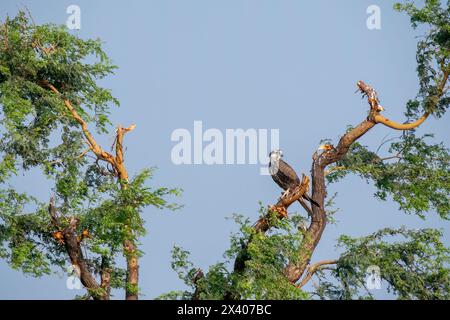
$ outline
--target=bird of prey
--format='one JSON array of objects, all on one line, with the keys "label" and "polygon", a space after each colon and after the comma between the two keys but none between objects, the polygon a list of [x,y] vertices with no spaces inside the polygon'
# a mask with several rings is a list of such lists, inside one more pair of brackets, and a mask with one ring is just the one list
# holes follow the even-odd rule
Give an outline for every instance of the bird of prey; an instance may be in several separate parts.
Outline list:
[{"label": "bird of prey", "polygon": [[[301,183],[299,178],[293,168],[288,164],[281,159],[283,155],[281,150],[274,150],[269,154],[270,160],[269,167],[269,171],[273,180],[286,192],[282,195],[284,196],[296,187]],[[319,207],[321,206],[317,202],[312,199],[305,193],[302,197],[306,200]]]}]

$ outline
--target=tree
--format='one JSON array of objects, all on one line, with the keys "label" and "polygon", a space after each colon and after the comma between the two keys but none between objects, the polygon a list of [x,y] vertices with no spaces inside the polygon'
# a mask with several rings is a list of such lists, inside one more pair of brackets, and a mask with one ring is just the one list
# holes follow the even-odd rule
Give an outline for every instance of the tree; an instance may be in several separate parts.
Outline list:
[{"label": "tree", "polygon": [[[84,298],[109,299],[111,288],[124,288],[127,299],[138,299],[139,264],[138,260],[142,252],[139,248],[139,238],[145,234],[144,221],[140,214],[147,205],[162,209],[177,209],[178,205],[167,202],[167,196],[180,194],[178,189],[159,188],[153,189],[146,185],[153,172],[146,168],[130,179],[124,160],[123,140],[136,126],[116,126],[114,144],[109,152],[96,141],[95,134],[107,134],[111,124],[108,118],[110,107],[119,104],[108,89],[100,87],[97,81],[113,73],[115,67],[103,50],[99,40],[83,40],[69,33],[67,28],[51,24],[35,25],[31,17],[20,11],[14,19],[7,18],[0,26],[0,89],[1,123],[0,153],[2,157],[0,164],[0,257],[6,259],[11,266],[33,276],[48,274],[58,267],[64,268],[68,260],[88,292]],[[26,173],[33,169],[38,169],[55,184],[46,200],[40,200],[30,195],[21,193],[8,183],[10,177],[21,172]],[[121,267],[116,260],[121,253],[126,259],[126,268]]]},{"label": "tree", "polygon": [[[323,150],[314,151],[310,178],[304,174],[301,184],[267,208],[261,206],[261,217],[254,225],[240,215],[235,218],[241,227],[240,232],[232,237],[231,247],[225,254],[226,261],[212,266],[205,272],[195,267],[189,260],[189,252],[175,246],[173,252],[173,267],[190,290],[165,294],[161,298],[217,299],[304,299],[316,296],[323,299],[374,298],[366,286],[367,268],[374,265],[380,268],[381,278],[387,282],[390,291],[400,299],[450,299],[450,250],[442,243],[440,230],[429,230],[383,229],[371,235],[357,239],[346,236],[340,238],[337,244],[344,249],[341,255],[328,260],[311,263],[311,257],[328,223],[333,221],[333,197],[327,198],[327,185],[337,183],[348,174],[354,174],[373,183],[377,190],[375,197],[384,201],[390,195],[403,212],[416,214],[423,218],[433,209],[443,219],[449,219],[450,207],[450,156],[447,148],[442,144],[428,144],[429,135],[418,136],[414,129],[425,124],[430,115],[440,119],[448,108],[450,100],[448,81],[450,70],[450,2],[445,6],[437,0],[427,0],[422,8],[416,7],[412,1],[395,5],[395,9],[407,13],[411,19],[412,26],[425,25],[428,33],[417,43],[417,67],[420,89],[416,97],[407,103],[405,114],[408,121],[401,123],[388,119],[382,115],[383,108],[374,89],[362,81],[357,82],[358,89],[367,99],[369,106],[368,116],[360,124],[348,128],[335,147],[330,143],[325,144]],[[380,156],[358,141],[376,125],[383,125],[388,130],[398,130],[402,135],[390,142],[389,155]],[[321,207],[302,204],[307,215],[288,215],[288,207],[308,191],[310,180],[312,185],[312,197]],[[316,275],[319,282],[312,292],[306,292],[303,288]]]}]

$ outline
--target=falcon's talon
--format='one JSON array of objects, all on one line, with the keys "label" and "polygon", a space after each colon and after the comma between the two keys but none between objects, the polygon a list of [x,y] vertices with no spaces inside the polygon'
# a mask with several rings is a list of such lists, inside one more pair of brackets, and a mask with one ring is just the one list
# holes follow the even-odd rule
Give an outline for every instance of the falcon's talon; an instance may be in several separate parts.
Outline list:
[{"label": "falcon's talon", "polygon": [[285,198],[290,192],[290,188],[289,188],[286,190],[285,191],[282,195],[281,198]]}]

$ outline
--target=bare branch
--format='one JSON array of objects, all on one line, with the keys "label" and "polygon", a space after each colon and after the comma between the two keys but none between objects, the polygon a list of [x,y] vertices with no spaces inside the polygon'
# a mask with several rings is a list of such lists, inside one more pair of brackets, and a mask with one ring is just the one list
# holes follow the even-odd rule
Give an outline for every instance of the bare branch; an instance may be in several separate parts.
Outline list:
[{"label": "bare branch", "polygon": [[[415,121],[411,123],[401,124],[394,121],[390,120],[379,114],[374,115],[374,120],[376,123],[380,123],[390,128],[397,130],[409,130],[417,128],[420,125],[427,119],[430,114],[427,110],[420,118]],[[443,96],[446,91],[445,87],[449,76],[448,70],[443,70],[443,77],[439,85],[438,90],[437,97],[439,98]]]},{"label": "bare branch", "polygon": [[397,130],[410,130],[416,128],[420,125],[427,119],[430,114],[429,112],[425,112],[419,119],[411,123],[403,124],[398,123],[394,121],[390,120],[379,114],[375,115],[374,121],[377,123],[380,123],[390,128]]},{"label": "bare branch", "polygon": [[298,201],[308,214],[308,216],[312,216],[312,210],[310,206],[305,202],[303,198],[299,198]]},{"label": "bare branch", "polygon": [[[91,148],[88,148],[74,158],[75,159],[79,159],[83,157],[90,151],[91,151]],[[64,161],[61,159],[55,159],[57,160],[50,161],[48,164],[52,165],[61,163]]]},{"label": "bare branch", "polygon": [[323,266],[328,265],[335,264],[339,261],[337,260],[324,260],[311,265],[307,268],[307,273],[297,286],[299,288],[300,288],[307,284],[309,281],[317,271],[321,270]]},{"label": "bare branch", "polygon": [[[269,206],[269,216],[271,211],[277,213],[277,218],[281,219],[288,216],[287,210],[290,205],[298,200],[303,205],[305,209],[308,213],[312,213],[311,209],[307,206],[304,202],[300,201],[303,195],[307,192],[309,188],[309,184],[310,180],[307,176],[303,174],[301,184],[280,198],[276,205]],[[266,232],[270,227],[269,221],[269,217],[265,216],[260,218],[254,225],[255,230],[259,232]]]},{"label": "bare branch", "polygon": [[330,169],[325,171],[325,176],[326,176],[336,171],[340,171],[347,170],[348,168],[344,166],[335,166],[331,168]]},{"label": "bare branch", "polygon": [[386,139],[389,135],[388,133],[383,139],[382,141],[375,152],[377,155],[378,153],[383,146],[387,143],[397,139],[401,138],[401,134],[400,136],[387,139]]}]

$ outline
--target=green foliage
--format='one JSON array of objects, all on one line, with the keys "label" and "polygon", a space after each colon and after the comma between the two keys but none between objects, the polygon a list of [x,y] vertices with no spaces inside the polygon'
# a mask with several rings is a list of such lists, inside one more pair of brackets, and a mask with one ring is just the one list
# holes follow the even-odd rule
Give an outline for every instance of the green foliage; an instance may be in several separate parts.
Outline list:
[{"label": "green foliage", "polygon": [[[65,27],[51,24],[37,25],[22,11],[12,19],[7,18],[0,26],[0,158],[0,258],[4,259],[14,268],[34,276],[51,273],[57,266],[66,271],[66,265],[70,263],[64,245],[55,241],[51,233],[58,230],[52,222],[48,209],[48,198],[54,197],[61,230],[68,226],[72,217],[78,220],[75,232],[80,236],[84,230],[89,233],[90,238],[83,238],[81,244],[84,257],[92,273],[98,276],[105,260],[111,273],[111,288],[126,288],[126,272],[117,261],[118,255],[123,255],[123,243],[125,239],[136,241],[145,234],[144,221],[140,216],[145,207],[174,210],[180,207],[168,202],[165,198],[181,194],[178,189],[159,188],[153,189],[147,185],[152,173],[150,169],[143,170],[129,181],[118,181],[114,173],[89,153],[81,127],[65,106],[64,100],[68,100],[89,127],[95,126],[98,133],[107,133],[109,128],[109,107],[119,104],[108,89],[98,86],[97,82],[114,71],[115,67],[103,50],[100,40],[84,40],[70,33]],[[43,203],[28,195],[17,193],[8,183],[8,179],[19,172],[24,173],[33,168],[39,168],[46,177],[54,182],[54,186]],[[101,290],[88,292],[95,296],[104,295]]]},{"label": "green foliage", "polygon": [[446,147],[442,144],[427,144],[426,140],[433,137],[430,135],[425,135],[417,138],[414,134],[404,134],[399,141],[391,144],[388,157],[382,158],[375,153],[370,151],[364,146],[356,142],[351,147],[345,158],[335,165],[346,168],[342,170],[338,170],[331,173],[327,176],[328,182],[336,182],[350,172],[356,173],[365,179],[372,181],[377,189],[375,196],[385,201],[390,194],[393,200],[399,204],[401,210],[424,217],[425,213],[433,209],[443,218],[448,219],[450,211],[450,156]]},{"label": "green foliage", "polygon": [[[118,256],[123,254],[123,240],[137,241],[146,233],[141,215],[146,206],[172,210],[179,208],[165,199],[179,193],[178,189],[159,188],[153,189],[146,186],[153,171],[144,169],[129,181],[117,181],[113,171],[83,153],[86,147],[80,127],[63,103],[67,98],[89,126],[95,126],[99,134],[109,132],[109,106],[120,104],[110,91],[97,85],[97,81],[114,72],[115,67],[103,51],[100,40],[83,40],[72,34],[64,27],[51,24],[36,26],[23,11],[14,18],[5,20],[0,26],[0,240],[0,256],[14,268],[34,276],[52,273],[54,267],[64,268],[68,261],[64,246],[52,238],[53,227],[48,211],[47,199],[43,202],[18,192],[8,185],[8,179],[22,170],[40,168],[45,176],[54,182],[53,193],[62,228],[68,226],[71,217],[78,218],[77,235],[88,229],[91,238],[83,239],[82,247],[89,268],[97,275],[106,260],[111,271],[111,286],[137,293],[138,287],[126,284],[126,272],[118,262]],[[308,299],[310,294],[292,285],[285,277],[283,272],[288,263],[299,259],[299,246],[303,239],[306,218],[291,213],[289,219],[279,220],[265,208],[260,208],[261,216],[269,215],[270,231],[265,234],[255,232],[248,220],[235,216],[241,231],[231,237],[231,244],[222,261],[210,266],[204,275],[189,260],[189,252],[177,247],[173,251],[172,267],[188,287],[187,291],[173,291],[159,298],[240,299]],[[358,239],[342,236],[338,243],[344,250],[335,269],[328,273],[324,269],[318,273],[321,279],[319,288],[313,293],[322,298],[345,299],[374,297],[364,288],[367,266],[378,265],[390,291],[400,299],[450,299],[449,250],[440,242],[441,234],[434,230],[383,229],[375,234]],[[345,159],[335,165],[345,169],[334,171],[327,176],[329,182],[336,182],[351,171],[374,183],[377,197],[384,200],[390,195],[403,211],[415,213],[423,217],[430,210],[436,210],[442,218],[450,218],[449,153],[443,144],[427,144],[428,135],[419,138],[412,132],[390,144],[390,159],[382,158],[359,143],[353,144]],[[411,1],[394,7],[409,14],[413,27],[423,24],[428,26],[426,35],[418,42],[417,57],[420,90],[416,97],[407,103],[405,114],[409,120],[418,118],[425,112],[441,118],[450,104],[449,92],[441,85],[449,71],[450,47],[450,9],[436,0],[426,0],[424,8],[417,8]],[[238,257],[245,257],[245,270],[233,273],[232,262]],[[89,291],[89,295],[103,295],[102,289]],[[334,209],[328,209],[328,220],[333,222]],[[58,93],[48,90],[48,84],[52,84]],[[326,204],[333,205],[333,197]]]},{"label": "green foliage", "polygon": [[[31,23],[24,12],[20,12],[15,18],[6,20],[0,27],[0,100],[1,112],[0,125],[6,129],[2,133],[0,141],[0,153],[16,159],[25,169],[52,161],[51,156],[61,150],[49,146],[51,132],[59,128],[69,132],[79,131],[75,121],[67,112],[62,98],[69,99],[87,123],[93,122],[100,132],[106,132],[108,123],[108,105],[119,103],[108,90],[97,86],[96,81],[112,73],[115,68],[102,50],[100,40],[83,40],[69,33],[65,27],[48,24],[37,26]],[[60,97],[44,87],[43,82],[49,82],[60,92]],[[82,152],[78,149],[82,143],[72,146],[73,152]]]},{"label": "green foliage", "polygon": [[450,73],[450,10],[448,2],[446,7],[438,0],[426,0],[423,8],[417,8],[412,1],[407,1],[403,4],[397,3],[394,7],[396,10],[405,12],[410,16],[412,25],[415,29],[418,25],[425,24],[428,26],[426,35],[418,42],[417,49],[417,70],[419,78],[420,89],[417,98],[408,102],[406,115],[411,118],[417,118],[421,112],[420,108],[435,115],[436,117],[440,117],[444,114],[450,103],[450,97],[448,92],[443,92],[441,84],[444,72]]},{"label": "green foliage", "polygon": [[[383,158],[366,147],[357,142],[352,145],[345,159],[336,163],[336,170],[332,170],[327,177],[329,183],[337,181],[351,172],[359,175],[363,178],[372,181],[377,189],[376,195],[379,199],[386,200],[388,195],[399,204],[400,209],[408,213],[414,213],[423,218],[428,211],[435,210],[443,219],[448,219],[450,211],[450,157],[447,148],[442,144],[428,144],[427,139],[433,136],[429,134],[417,138],[413,130],[402,135],[397,142],[391,143],[388,156]],[[419,118],[425,111],[437,117],[442,117],[449,105],[448,86],[442,85],[450,70],[450,20],[449,7],[444,7],[438,0],[426,0],[424,8],[417,8],[411,0],[403,4],[396,4],[395,8],[400,11],[404,11],[410,16],[413,27],[423,24],[429,25],[426,36],[418,43],[417,56],[420,89],[416,98],[407,103],[405,115],[411,120]]]},{"label": "green foliage", "polygon": [[[298,247],[303,238],[303,231],[300,225],[305,222],[302,216],[291,214],[291,218],[281,220],[273,218],[268,220],[273,227],[269,232],[264,234],[255,231],[249,221],[239,216],[235,216],[236,222],[240,224],[240,233],[233,236],[231,246],[225,256],[232,261],[242,253],[243,244],[249,243],[245,252],[246,256],[245,269],[242,273],[232,274],[232,295],[243,299],[305,299],[307,296],[304,292],[291,284],[285,277],[283,272],[289,261],[296,261],[298,257]],[[261,206],[260,211],[260,216],[265,216],[273,214],[265,208]]]},{"label": "green foliage", "polygon": [[[223,299],[231,296],[235,299],[305,299],[309,296],[300,289],[292,285],[284,276],[283,271],[289,260],[294,262],[298,255],[297,247],[303,238],[303,232],[299,226],[305,218],[295,215],[282,221],[274,219],[275,229],[268,234],[256,233],[249,221],[236,214],[235,220],[240,226],[240,233],[233,235],[230,248],[224,255],[225,261],[217,263],[211,266],[202,278],[198,279],[195,277],[199,270],[189,260],[189,252],[176,246],[172,252],[172,267],[183,281],[191,290],[180,292],[172,292],[168,295],[164,295],[159,298],[175,297],[180,298],[192,298],[196,289],[199,293],[198,299]],[[250,238],[252,239],[246,251],[246,268],[243,273],[237,274],[229,270],[231,263],[242,251],[242,247]],[[261,214],[268,214],[267,209],[260,208]]]},{"label": "green foliage", "polygon": [[31,213],[25,212],[25,206],[30,203],[35,203],[38,207],[41,206],[35,199],[24,194],[20,194],[12,189],[0,190],[0,258],[4,259],[10,264],[13,269],[21,270],[26,274],[34,276],[39,276],[50,273],[52,265],[57,266],[64,266],[64,260],[61,256],[62,251],[60,247],[51,239],[50,232],[48,213],[43,210]]},{"label": "green foliage", "polygon": [[443,299],[448,300],[450,296],[450,248],[444,246],[441,240],[442,235],[439,231],[430,229],[416,230],[408,230],[404,228],[396,229],[386,228],[366,237],[358,238],[353,238],[346,236],[341,236],[338,240],[338,245],[344,249],[344,253],[340,257],[336,266],[329,275],[336,280],[332,281],[323,275],[315,294],[324,299],[373,299],[373,292],[366,287],[366,280],[369,275],[366,270],[372,266],[380,267],[380,276],[384,280],[382,284],[387,286],[387,290],[400,299]]},{"label": "green foliage", "polygon": [[[104,244],[109,245],[112,252],[122,247],[122,244],[125,239],[136,240],[140,237],[145,235],[144,222],[140,215],[143,209],[148,206],[153,206],[160,209],[167,208],[173,210],[178,208],[178,206],[167,202],[164,197],[170,195],[178,195],[180,190],[176,189],[159,188],[154,190],[144,184],[151,175],[151,169],[144,170],[129,182],[126,189],[122,189],[118,184],[113,181],[101,185],[95,191],[103,194],[103,196],[108,195],[106,199],[99,201],[97,205],[92,205],[81,218],[81,226],[90,230],[96,235],[96,243],[93,250],[101,254]],[[133,230],[132,239],[130,239],[129,229]]]}]

